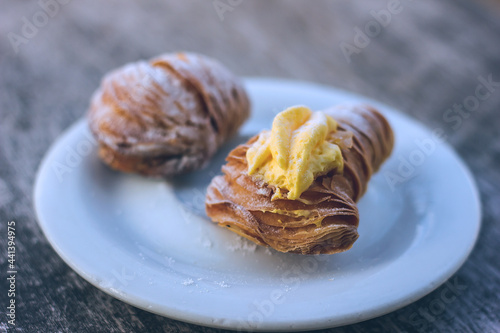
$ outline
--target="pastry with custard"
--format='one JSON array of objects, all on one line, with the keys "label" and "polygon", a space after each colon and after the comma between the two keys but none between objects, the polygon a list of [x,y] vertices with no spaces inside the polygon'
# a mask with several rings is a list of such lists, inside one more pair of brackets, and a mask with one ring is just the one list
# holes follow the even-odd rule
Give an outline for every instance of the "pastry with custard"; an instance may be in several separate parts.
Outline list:
[{"label": "pastry with custard", "polygon": [[372,107],[361,105],[357,106],[341,106],[314,112],[303,106],[296,106],[284,110],[275,117],[271,130],[265,130],[230,152],[222,169],[223,174],[214,178],[208,188],[206,199],[206,213],[214,222],[260,245],[272,247],[278,251],[305,254],[333,254],[350,249],[358,237],[359,214],[356,203],[365,192],[371,175],[376,172],[392,151],[394,140],[392,129],[384,116]]},{"label": "pastry with custard", "polygon": [[208,57],[192,53],[163,54],[148,61],[135,62],[113,71],[104,77],[100,86],[93,96],[88,114],[89,126],[99,145],[99,156],[109,166],[120,171],[137,173],[150,176],[169,176],[198,169],[204,166],[215,153],[217,149],[231,137],[248,117],[250,110],[249,100],[241,81],[218,62]]}]

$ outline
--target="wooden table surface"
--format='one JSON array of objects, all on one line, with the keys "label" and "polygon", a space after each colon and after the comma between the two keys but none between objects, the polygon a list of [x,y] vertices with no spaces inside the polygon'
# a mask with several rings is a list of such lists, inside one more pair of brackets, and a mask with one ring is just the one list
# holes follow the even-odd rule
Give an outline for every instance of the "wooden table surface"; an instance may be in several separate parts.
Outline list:
[{"label": "wooden table surface", "polygon": [[[89,284],[66,265],[51,247],[37,224],[33,208],[32,192],[35,173],[42,157],[50,145],[62,131],[85,114],[90,96],[106,72],[128,62],[170,51],[187,50],[203,53],[219,59],[238,75],[280,77],[317,82],[349,90],[380,100],[417,119],[429,127],[444,129],[451,144],[473,172],[480,190],[483,212],[482,228],[476,247],[465,264],[449,281],[456,286],[456,297],[450,298],[445,285],[413,304],[387,315],[350,326],[330,330],[334,332],[500,332],[500,117],[500,84],[490,83],[478,105],[472,105],[477,86],[485,79],[500,83],[500,12],[497,5],[464,0],[388,1],[361,0],[353,1],[231,1],[225,0],[203,1],[65,1],[54,7],[54,1],[4,1],[0,15],[0,246],[1,255],[0,332],[13,328],[7,322],[7,221],[16,221],[17,307],[15,332],[131,332],[192,331],[215,332],[220,330],[184,323],[155,315],[118,301]],[[446,111],[467,100],[476,110],[472,112]],[[386,13],[384,26],[373,24],[374,13]],[[370,28],[370,38],[363,37],[359,31]],[[51,15],[44,15],[42,3],[53,3],[45,9]]]}]

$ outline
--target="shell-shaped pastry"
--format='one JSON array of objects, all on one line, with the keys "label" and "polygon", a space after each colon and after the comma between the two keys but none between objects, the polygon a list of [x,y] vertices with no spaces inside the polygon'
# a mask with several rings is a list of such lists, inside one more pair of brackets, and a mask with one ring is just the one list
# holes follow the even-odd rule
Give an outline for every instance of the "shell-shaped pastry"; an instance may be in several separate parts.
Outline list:
[{"label": "shell-shaped pastry", "polygon": [[99,88],[93,95],[88,115],[89,126],[99,145],[99,155],[103,161],[114,169],[154,176],[168,176],[198,169],[204,166],[224,142],[236,132],[249,115],[250,110],[249,99],[240,81],[218,62],[205,56],[191,53],[164,54],[149,61],[141,61],[129,64],[111,72],[104,77]]},{"label": "shell-shaped pastry", "polygon": [[273,186],[257,180],[248,175],[248,168],[246,153],[251,144],[257,140],[257,135],[244,144],[239,146],[229,153],[226,164],[222,169],[224,175],[215,177],[208,188],[206,200],[206,210],[209,217],[221,226],[251,240],[260,245],[269,246],[279,251],[306,254],[332,254],[350,249],[358,237],[357,229],[359,221],[359,216],[356,201],[365,193],[369,179],[391,153],[394,142],[393,132],[387,120],[373,108],[365,106],[339,107],[323,111],[332,117],[339,123],[337,134],[340,138],[353,138],[349,144],[339,144],[344,161],[344,169],[342,173],[338,173],[334,170],[324,176],[316,178],[311,186],[296,200],[281,199],[271,200],[276,190]]}]

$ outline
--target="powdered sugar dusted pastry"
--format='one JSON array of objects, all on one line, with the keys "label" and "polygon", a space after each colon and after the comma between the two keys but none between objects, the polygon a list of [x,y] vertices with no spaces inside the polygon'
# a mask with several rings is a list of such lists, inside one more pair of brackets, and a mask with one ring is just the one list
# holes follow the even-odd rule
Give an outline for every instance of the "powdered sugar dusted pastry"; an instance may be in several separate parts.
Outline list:
[{"label": "powdered sugar dusted pastry", "polygon": [[303,106],[288,108],[275,117],[271,131],[263,131],[229,153],[226,164],[222,169],[224,175],[214,177],[207,191],[206,208],[208,216],[216,223],[263,246],[269,246],[279,251],[306,254],[330,254],[349,250],[358,237],[357,229],[359,218],[356,202],[366,191],[369,179],[391,153],[394,142],[393,133],[387,120],[373,108],[366,106],[340,107],[314,112]]},{"label": "powdered sugar dusted pastry", "polygon": [[151,60],[132,63],[111,72],[103,78],[100,88],[94,93],[88,114],[90,128],[99,143],[99,155],[104,162],[115,169],[126,172],[133,172],[153,176],[167,176],[194,170],[204,166],[224,142],[236,132],[249,115],[250,106],[248,97],[240,81],[218,62],[205,56],[191,53],[165,54]]}]

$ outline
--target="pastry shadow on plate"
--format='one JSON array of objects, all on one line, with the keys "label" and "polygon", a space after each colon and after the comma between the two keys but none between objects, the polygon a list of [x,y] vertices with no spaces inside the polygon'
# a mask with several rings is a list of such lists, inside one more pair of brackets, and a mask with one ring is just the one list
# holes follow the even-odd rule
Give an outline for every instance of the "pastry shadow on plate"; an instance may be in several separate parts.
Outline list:
[{"label": "pastry shadow on plate", "polygon": [[433,219],[432,215],[420,209],[415,201],[415,192],[411,189],[417,185],[417,180],[403,189],[398,194],[391,197],[390,203],[393,208],[389,210],[379,209],[382,201],[387,200],[385,180],[380,177],[375,178],[366,195],[360,202],[361,215],[364,223],[359,227],[360,237],[348,251],[331,255],[321,255],[307,256],[291,253],[281,253],[271,249],[273,256],[260,255],[260,264],[269,261],[277,264],[283,273],[297,265],[307,267],[310,263],[314,268],[314,274],[310,275],[317,278],[322,276],[329,277],[347,274],[358,271],[366,271],[367,274],[378,267],[388,265],[399,257],[405,255],[410,247],[421,241],[425,234],[426,225]]},{"label": "pastry shadow on plate", "polygon": [[253,136],[238,134],[220,148],[214,156],[205,167],[200,170],[184,174],[169,178],[167,180],[173,188],[176,198],[190,211],[197,215],[209,219],[205,212],[205,205],[204,205],[206,190],[213,177],[222,174],[221,169],[222,165],[225,164],[225,160],[231,150],[235,148],[236,146],[249,140]]}]

